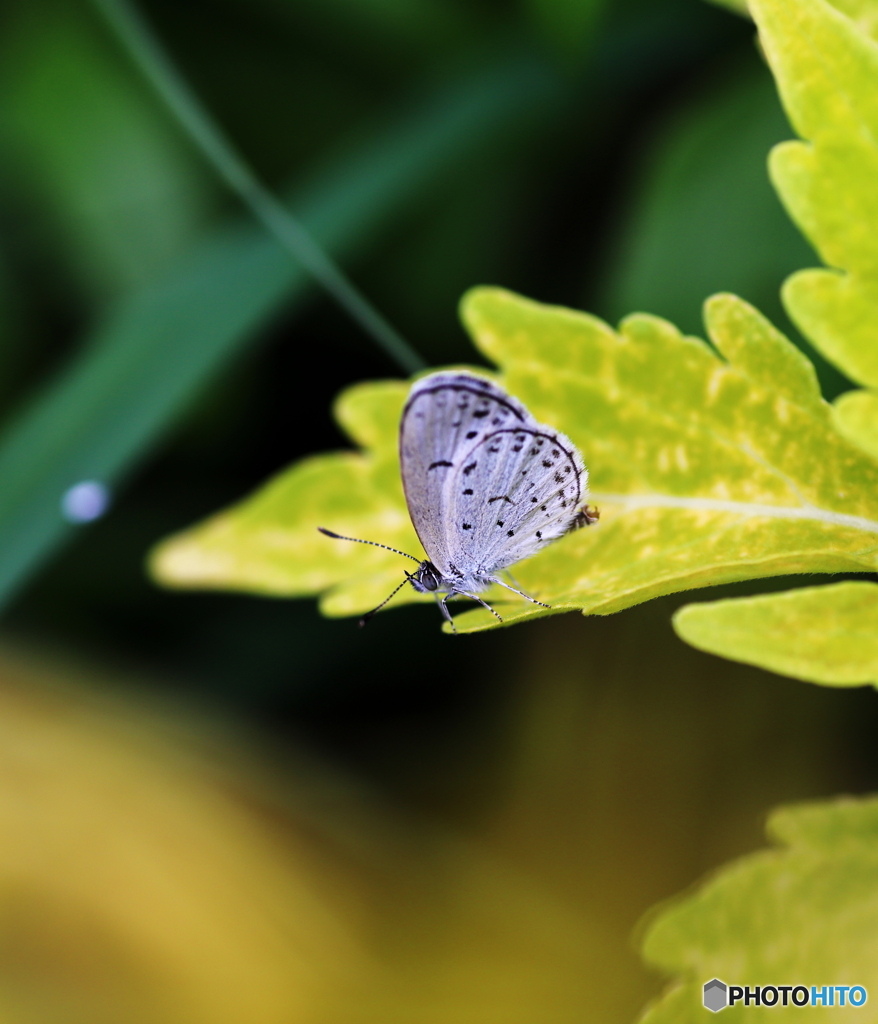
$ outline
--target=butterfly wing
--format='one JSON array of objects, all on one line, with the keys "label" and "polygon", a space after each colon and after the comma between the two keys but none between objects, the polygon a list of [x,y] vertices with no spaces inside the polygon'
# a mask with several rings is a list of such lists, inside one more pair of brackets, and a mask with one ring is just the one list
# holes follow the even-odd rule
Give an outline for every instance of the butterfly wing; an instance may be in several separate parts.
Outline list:
[{"label": "butterfly wing", "polygon": [[[520,426],[492,431],[464,456],[462,474],[453,482],[447,502],[450,532],[454,540],[449,546],[449,560],[467,573],[492,574],[534,554],[547,544],[570,531],[578,519],[580,506],[586,497],[588,476],[581,455],[570,440],[529,418]],[[478,480],[476,488],[467,486],[466,479]]]},{"label": "butterfly wing", "polygon": [[568,438],[537,422],[523,405],[492,382],[470,374],[437,373],[415,383],[403,414],[400,435],[400,456],[404,488],[411,518],[427,555],[443,575],[488,575],[530,556],[571,530],[578,518],[580,505],[586,499],[588,475],[579,452]]},{"label": "butterfly wing", "polygon": [[403,486],[410,515],[415,529],[428,557],[444,576],[452,575],[453,552],[460,556],[455,520],[449,517],[451,500],[458,490],[476,490],[471,485],[472,470],[464,458],[489,435],[501,429],[525,424],[532,419],[522,405],[490,380],[466,373],[436,373],[417,381],[411,391],[402,415],[400,431],[400,461]]}]

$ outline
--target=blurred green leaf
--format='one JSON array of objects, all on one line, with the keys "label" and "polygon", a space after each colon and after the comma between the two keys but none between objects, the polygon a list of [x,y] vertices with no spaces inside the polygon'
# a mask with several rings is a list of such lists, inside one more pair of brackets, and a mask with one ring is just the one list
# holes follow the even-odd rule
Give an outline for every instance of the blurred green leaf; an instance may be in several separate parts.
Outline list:
[{"label": "blurred green leaf", "polygon": [[[333,37],[337,46],[355,48],[351,40],[366,41],[370,54],[386,60],[390,56],[397,60],[402,56],[420,60],[439,46],[463,40],[483,28],[477,7],[437,0],[258,0],[261,5],[294,24],[318,25],[320,33]],[[345,33],[339,33],[339,25],[345,25]]]},{"label": "blurred green leaf", "polygon": [[708,0],[711,2],[745,16],[749,16],[748,5],[747,0]]},{"label": "blurred green leaf", "polygon": [[[4,599],[71,529],[62,519],[59,501],[68,488],[84,479],[114,484],[156,440],[193,395],[281,306],[303,296],[310,284],[284,250],[250,226],[219,231],[171,269],[167,275],[119,304],[92,336],[85,352],[4,432],[0,446],[0,595]],[[509,122],[553,96],[553,82],[539,65],[511,59],[426,99],[355,150],[346,152],[314,175],[314,184],[298,192],[293,204],[311,231],[331,251],[343,254],[364,246],[380,226],[422,193],[451,165],[492,140]]]},{"label": "blurred green leaf", "polygon": [[[525,590],[561,610],[609,613],[655,596],[692,587],[788,572],[864,570],[878,567],[878,465],[836,435],[809,361],[751,307],[732,296],[717,296],[707,304],[708,334],[727,362],[697,339],[683,337],[667,322],[640,314],[625,321],[618,334],[596,318],[564,309],[542,306],[501,290],[481,289],[464,299],[463,316],[480,349],[503,368],[502,383],[543,421],[565,432],[583,450],[602,515],[601,525],[566,537],[515,571]],[[248,500],[160,546],[153,561],[157,577],[170,585],[223,587],[289,596],[327,590],[320,605],[327,614],[361,613],[379,601],[402,576],[398,557],[378,549],[329,541],[315,532],[318,525],[418,553],[398,479],[396,437],[404,385],[364,385],[345,395],[338,407],[340,422],[367,452],[319,456],[293,467]],[[550,613],[494,593],[507,622]],[[494,620],[481,609],[458,618],[460,629],[493,628]],[[400,600],[417,598],[406,587]]]},{"label": "blurred green leaf", "polygon": [[[878,932],[878,887],[876,883],[878,824],[878,799],[848,799],[777,809],[768,822],[768,832],[783,848],[753,854],[728,867],[696,891],[663,909],[651,924],[643,942],[644,957],[654,966],[682,979],[641,1018],[641,1024],[684,1024],[704,1021],[707,1012],[702,1004],[702,984],[715,977],[736,985],[778,984],[862,985],[872,993],[878,985],[875,936]],[[802,1010],[794,1006],[765,1008],[739,1005],[723,1011],[723,1021],[801,1019]],[[856,1018],[873,1022],[877,1015],[871,1000]],[[824,1018],[841,1019],[852,1012],[849,1008],[825,1011]]]},{"label": "blurred green leaf", "polygon": [[110,51],[83,6],[48,3],[36,6],[18,5],[0,39],[0,88],[4,97],[0,125],[16,186],[50,212],[70,254],[71,267],[91,290],[104,295],[143,285],[191,243],[212,190],[183,138],[175,131],[151,96],[142,88],[118,56]]},{"label": "blurred green leaf", "polygon": [[592,42],[596,25],[606,5],[606,0],[523,0],[525,12],[539,34],[561,57],[571,61],[581,60],[584,53]]},{"label": "blurred green leaf", "polygon": [[768,71],[754,54],[724,72],[718,82],[657,135],[655,144],[647,148],[641,160],[643,183],[607,273],[607,285],[600,304],[614,320],[633,310],[648,311],[673,321],[685,333],[701,331],[701,306],[705,297],[719,291],[731,291],[748,300],[775,322],[784,314],[777,291],[784,277],[811,261],[814,253],[791,223],[770,184],[765,169],[766,152],[790,132]]},{"label": "blurred green leaf", "polygon": [[803,680],[837,686],[861,685],[868,682],[878,685],[878,585],[869,582],[852,581],[825,586],[804,588],[784,593],[685,606],[673,618],[675,630],[684,640],[697,648]]}]

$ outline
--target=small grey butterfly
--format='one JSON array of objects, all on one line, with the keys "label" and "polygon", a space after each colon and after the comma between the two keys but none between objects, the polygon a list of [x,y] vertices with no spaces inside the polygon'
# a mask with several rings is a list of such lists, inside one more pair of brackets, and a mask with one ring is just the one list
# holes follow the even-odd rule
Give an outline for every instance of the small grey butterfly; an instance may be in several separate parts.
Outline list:
[{"label": "small grey butterfly", "polygon": [[585,505],[588,475],[581,454],[567,437],[537,422],[524,405],[493,382],[470,373],[437,372],[414,383],[402,414],[399,445],[402,480],[410,517],[428,558],[423,560],[376,542],[343,536],[321,527],[317,528],[329,537],[382,547],[420,563],[388,597],[359,621],[362,626],[408,582],[418,593],[433,592],[445,619],[455,627],[446,603],[454,596],[475,600],[502,621],[501,616],[477,594],[495,583],[542,607],[550,607],[500,579],[497,574],[568,533],[599,520],[598,510]]}]

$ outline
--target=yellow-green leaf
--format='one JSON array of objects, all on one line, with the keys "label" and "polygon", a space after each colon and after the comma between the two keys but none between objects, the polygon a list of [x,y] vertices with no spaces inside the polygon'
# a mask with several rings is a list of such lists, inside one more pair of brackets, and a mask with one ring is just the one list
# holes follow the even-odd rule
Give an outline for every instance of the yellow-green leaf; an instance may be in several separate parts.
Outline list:
[{"label": "yellow-green leaf", "polygon": [[157,577],[166,584],[236,590],[267,595],[298,596],[323,593],[321,608],[327,614],[344,615],[363,611],[375,604],[401,580],[403,560],[378,548],[335,542],[316,532],[319,525],[377,540],[403,550],[417,552],[418,542],[407,513],[401,486],[396,448],[397,425],[407,389],[400,381],[353,386],[336,401],[335,416],[351,438],[366,450],[320,455],[301,461],[268,482],[248,500],[159,547],[153,562]]},{"label": "yellow-green leaf", "polygon": [[[833,6],[823,0],[752,0],[751,9],[793,127],[807,142],[787,142],[775,148],[770,161],[771,176],[788,210],[830,269],[805,270],[791,276],[784,285],[783,297],[791,317],[819,350],[857,383],[878,387],[878,233],[878,189],[878,43],[872,38],[878,26],[878,4],[864,0],[841,0]],[[873,453],[878,447],[874,416],[851,418],[852,406],[840,410],[839,423],[846,435]]]},{"label": "yellow-green leaf", "polygon": [[[862,985],[872,997],[861,1010],[846,1007],[822,1011],[821,1019],[875,1021],[878,977],[878,799],[847,799],[826,803],[807,804],[776,810],[768,823],[768,834],[782,846],[740,859],[695,892],[664,908],[648,928],[643,947],[645,958],[662,971],[677,977],[675,986],[641,1018],[641,1024],[695,1024],[708,1018],[702,1003],[702,984],[716,977],[731,985],[807,985]],[[723,1021],[801,1020],[804,1010],[794,1006],[765,1008],[740,1005],[723,1010]]]},{"label": "yellow-green leaf", "polygon": [[854,22],[855,22],[861,31],[873,39],[878,39],[878,2],[874,0],[832,0],[832,6],[844,14]]},{"label": "yellow-green leaf", "polygon": [[693,646],[727,658],[763,667],[784,675],[827,685],[847,686],[871,683],[878,685],[878,584],[862,581],[849,581],[828,586],[810,587],[783,593],[689,605],[679,610],[674,617],[674,626],[679,635]]},{"label": "yellow-green leaf", "polygon": [[837,429],[846,437],[878,459],[878,393],[864,388],[846,393],[838,398],[833,405],[834,418]]},{"label": "yellow-green leaf", "polygon": [[[705,309],[708,333],[721,355],[698,339],[683,337],[666,321],[642,315],[628,318],[617,333],[597,318],[565,309],[541,305],[498,289],[478,289],[465,298],[462,315],[480,350],[502,367],[501,381],[542,421],[566,433],[583,451],[602,516],[601,524],[566,537],[514,570],[524,589],[560,610],[609,613],[658,595],[693,587],[788,572],[868,571],[878,567],[878,465],[834,431],[829,408],[820,397],[811,363],[750,306],[731,295],[715,296]],[[379,602],[402,578],[405,561],[381,549],[333,541],[317,533],[318,525],[420,554],[407,514],[398,477],[397,426],[405,384],[361,385],[344,395],[337,409],[341,423],[365,451],[317,456],[291,468],[247,500],[159,546],[152,563],[157,577],[168,585],[228,588],[283,596],[323,592],[322,609],[329,614],[361,613]],[[508,621],[550,613],[502,592],[488,596]],[[458,617],[459,629],[491,628],[492,618],[482,609]],[[419,599],[408,587],[395,600]]]}]

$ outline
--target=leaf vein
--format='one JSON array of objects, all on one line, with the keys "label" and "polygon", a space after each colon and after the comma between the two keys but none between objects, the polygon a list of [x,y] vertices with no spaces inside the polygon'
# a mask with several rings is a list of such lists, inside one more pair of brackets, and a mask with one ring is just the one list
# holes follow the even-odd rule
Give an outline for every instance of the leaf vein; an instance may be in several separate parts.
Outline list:
[{"label": "leaf vein", "polygon": [[697,511],[722,511],[749,517],[764,517],[811,520],[831,525],[856,529],[871,533],[878,533],[878,522],[864,517],[834,512],[806,504],[800,507],[791,507],[693,497],[684,497],[655,494],[613,494],[592,492],[589,498],[598,503],[622,505],[627,510],[655,507],[676,508]]}]

